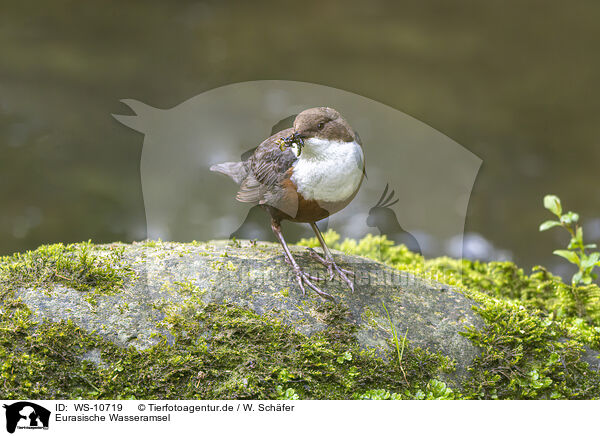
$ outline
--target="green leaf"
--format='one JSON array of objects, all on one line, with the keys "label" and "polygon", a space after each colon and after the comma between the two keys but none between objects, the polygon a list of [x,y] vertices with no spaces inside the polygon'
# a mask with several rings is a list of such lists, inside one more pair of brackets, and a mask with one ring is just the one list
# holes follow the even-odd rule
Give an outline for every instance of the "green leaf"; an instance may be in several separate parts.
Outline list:
[{"label": "green leaf", "polygon": [[596,249],[597,247],[598,246],[594,243],[592,244],[588,244],[584,246],[584,249]]},{"label": "green leaf", "polygon": [[576,238],[571,238],[571,239],[567,247],[568,250],[574,250],[578,248],[579,246],[579,244]]},{"label": "green leaf", "polygon": [[576,285],[581,281],[582,277],[582,272],[580,271],[573,275],[572,279],[572,283],[574,286]]},{"label": "green leaf", "polygon": [[570,262],[574,264],[579,265],[580,263],[579,256],[578,258],[577,254],[571,251],[565,250],[555,250],[554,249],[553,254],[564,258]]},{"label": "green leaf", "polygon": [[557,196],[553,195],[546,195],[544,198],[544,207],[549,210],[553,213],[558,216],[560,216],[562,212],[562,208],[560,200]]},{"label": "green leaf", "polygon": [[581,261],[581,267],[585,269],[591,267],[597,263],[600,259],[600,253],[596,252],[592,253],[588,256],[584,257]]},{"label": "green leaf", "polygon": [[561,216],[560,219],[562,223],[571,224],[576,222],[580,219],[578,214],[571,211],[569,211],[569,212]]},{"label": "green leaf", "polygon": [[549,220],[547,221],[546,221],[539,226],[539,231],[544,231],[553,227],[560,226],[562,225],[559,221]]}]

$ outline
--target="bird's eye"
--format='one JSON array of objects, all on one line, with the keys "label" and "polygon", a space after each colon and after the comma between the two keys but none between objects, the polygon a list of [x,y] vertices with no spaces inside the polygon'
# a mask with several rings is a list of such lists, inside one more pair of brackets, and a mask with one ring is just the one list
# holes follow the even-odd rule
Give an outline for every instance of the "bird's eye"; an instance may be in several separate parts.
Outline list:
[{"label": "bird's eye", "polygon": [[324,128],[324,124],[323,122],[319,122],[317,126],[318,129],[321,130]]}]

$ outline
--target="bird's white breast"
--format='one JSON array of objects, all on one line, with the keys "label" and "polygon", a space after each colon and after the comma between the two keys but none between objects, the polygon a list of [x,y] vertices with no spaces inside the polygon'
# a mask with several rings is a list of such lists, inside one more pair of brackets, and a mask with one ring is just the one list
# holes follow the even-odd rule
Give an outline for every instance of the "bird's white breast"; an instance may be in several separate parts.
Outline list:
[{"label": "bird's white breast", "polygon": [[295,165],[291,179],[300,194],[307,200],[312,200],[336,202],[346,200],[356,192],[362,179],[364,164],[363,154],[361,146],[355,142],[341,142],[312,138],[307,140]]}]

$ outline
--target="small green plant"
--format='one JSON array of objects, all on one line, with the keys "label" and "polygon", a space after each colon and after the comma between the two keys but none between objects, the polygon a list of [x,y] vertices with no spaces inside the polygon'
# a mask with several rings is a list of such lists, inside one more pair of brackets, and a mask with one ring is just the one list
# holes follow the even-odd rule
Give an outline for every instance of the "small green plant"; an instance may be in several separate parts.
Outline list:
[{"label": "small green plant", "polygon": [[408,329],[407,330],[404,336],[401,348],[399,345],[398,335],[395,327],[393,323],[390,315],[384,303],[381,303],[387,315],[391,330],[396,351],[397,351],[398,361],[401,370],[405,380],[409,384],[406,378],[406,374],[402,365],[402,360]]},{"label": "small green plant", "polygon": [[277,385],[276,387],[277,397],[278,400],[298,400],[301,398],[293,388],[288,388],[284,390],[282,386],[281,385]]},{"label": "small green plant", "polygon": [[362,400],[401,400],[402,398],[401,394],[395,393],[391,393],[385,389],[371,389],[360,395],[356,395],[355,398]]},{"label": "small green plant", "polygon": [[452,389],[448,387],[444,382],[434,379],[432,379],[427,385],[424,393],[422,390],[418,390],[414,396],[414,399],[421,400],[451,400],[455,399],[455,394]]},{"label": "small green plant", "polygon": [[337,357],[336,361],[341,364],[342,364],[346,361],[352,361],[352,355],[350,351],[346,351],[346,352],[338,357]]},{"label": "small green plant", "polygon": [[558,220],[549,220],[542,223],[539,228],[540,231],[544,231],[554,227],[562,227],[572,236],[566,250],[554,250],[554,254],[561,257],[578,266],[578,271],[572,276],[572,285],[577,286],[581,284],[587,285],[591,284],[593,280],[597,279],[597,274],[593,272],[594,268],[600,265],[600,252],[595,252],[587,253],[585,251],[597,248],[596,244],[584,244],[583,237],[583,229],[578,223],[579,219],[579,215],[571,211],[563,214],[561,202],[557,196],[553,195],[546,195],[544,199],[544,207],[557,216]]},{"label": "small green plant", "polygon": [[593,270],[600,265],[600,252],[586,252],[597,248],[596,244],[585,244],[583,240],[583,228],[579,224],[579,214],[570,211],[564,214],[560,199],[554,195],[546,195],[544,199],[544,207],[553,213],[559,219],[546,221],[540,225],[539,230],[544,231],[554,227],[562,227],[572,236],[566,250],[554,250],[554,254],[563,258],[577,266],[578,270],[571,278],[571,287],[556,287],[562,309],[569,313],[575,311],[578,317],[598,317],[598,303],[600,303],[600,289],[593,282],[598,276]]}]

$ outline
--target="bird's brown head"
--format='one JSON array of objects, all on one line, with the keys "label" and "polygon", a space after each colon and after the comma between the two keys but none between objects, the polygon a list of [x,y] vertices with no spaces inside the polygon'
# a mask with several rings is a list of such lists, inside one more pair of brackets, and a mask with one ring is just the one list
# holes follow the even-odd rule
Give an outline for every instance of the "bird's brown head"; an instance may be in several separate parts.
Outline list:
[{"label": "bird's brown head", "polygon": [[296,116],[293,126],[295,134],[304,140],[315,138],[332,141],[349,142],[356,140],[356,134],[345,119],[333,108],[325,107],[316,107],[304,111]]}]

